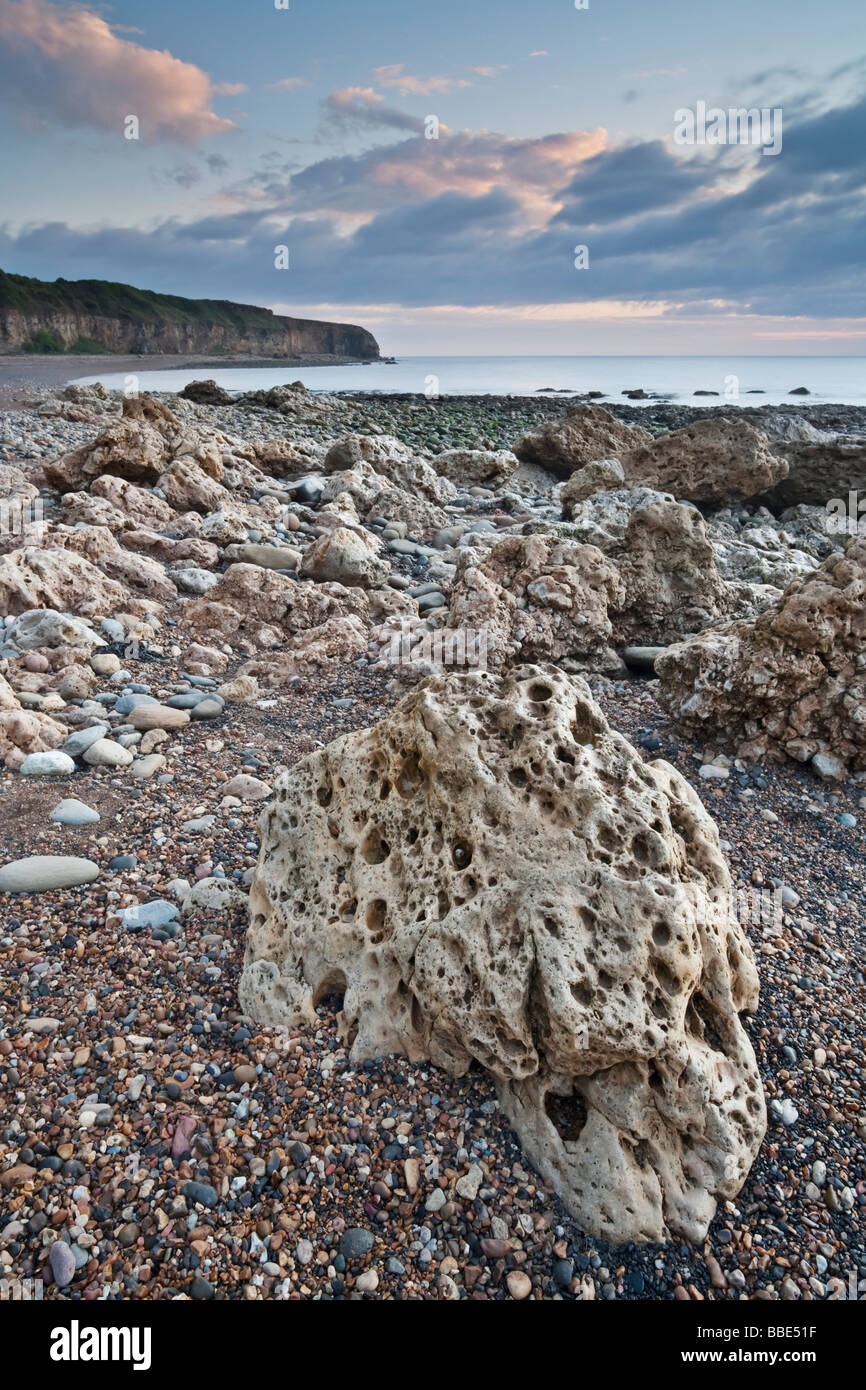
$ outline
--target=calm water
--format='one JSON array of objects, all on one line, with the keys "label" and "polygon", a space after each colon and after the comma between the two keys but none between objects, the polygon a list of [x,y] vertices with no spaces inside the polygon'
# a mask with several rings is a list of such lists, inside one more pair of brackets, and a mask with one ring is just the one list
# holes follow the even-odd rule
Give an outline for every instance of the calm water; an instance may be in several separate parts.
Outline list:
[{"label": "calm water", "polygon": [[[719,392],[717,401],[736,400],[743,406],[792,402],[866,404],[866,357],[721,357],[677,356],[633,357],[519,356],[495,357],[401,357],[395,365],[375,364],[334,367],[259,369],[243,368],[145,371],[136,374],[139,389],[177,391],[192,380],[211,377],[226,389],[240,392],[265,388],[300,378],[311,390],[333,391],[410,392],[449,395],[534,395],[547,388],[565,392],[603,391],[610,399],[621,399],[624,390],[641,388],[680,403],[712,405],[717,398],[693,395],[700,390]],[[122,374],[102,373],[79,380],[89,383],[101,381],[109,388],[122,389],[129,384]],[[809,397],[790,396],[793,387],[808,386]]]}]

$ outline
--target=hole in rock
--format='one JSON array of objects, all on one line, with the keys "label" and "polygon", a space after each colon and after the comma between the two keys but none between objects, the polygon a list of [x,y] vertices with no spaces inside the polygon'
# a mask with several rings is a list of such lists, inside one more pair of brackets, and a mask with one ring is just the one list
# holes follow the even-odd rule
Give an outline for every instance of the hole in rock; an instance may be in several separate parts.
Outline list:
[{"label": "hole in rock", "polygon": [[570,1095],[562,1096],[551,1092],[546,1095],[544,1104],[545,1112],[562,1140],[566,1142],[573,1142],[578,1139],[586,1123],[588,1115],[586,1104],[578,1092],[573,1091]]},{"label": "hole in rock", "polygon": [[472,858],[472,847],[464,841],[456,841],[452,849],[452,859],[455,867],[460,870],[467,868],[471,862]]},{"label": "hole in rock", "polygon": [[367,864],[378,864],[384,862],[390,854],[390,846],[382,837],[378,827],[372,827],[365,836],[361,845],[361,854]]},{"label": "hole in rock", "polygon": [[336,1011],[342,1008],[343,1000],[347,986],[347,980],[345,974],[340,970],[336,969],[327,973],[319,983],[313,994],[313,1007],[317,1009],[323,1002],[328,1001]]},{"label": "hole in rock", "polygon": [[721,1035],[714,1024],[715,1012],[712,1005],[700,991],[695,991],[688,1004],[685,1017],[686,1028],[692,1035],[703,1039],[714,1051],[726,1055]]},{"label": "hole in rock", "polygon": [[397,789],[401,796],[408,799],[417,793],[423,782],[423,777],[420,766],[420,758],[417,750],[413,750],[404,755],[396,783]]},{"label": "hole in rock", "polygon": [[527,786],[527,775],[525,771],[522,767],[514,767],[509,770],[509,780],[514,787],[521,788]]},{"label": "hole in rock", "polygon": [[554,692],[550,686],[542,682],[534,682],[529,688],[528,693],[529,699],[536,703],[544,703],[548,701],[552,698]]},{"label": "hole in rock", "polygon": [[387,907],[387,903],[382,899],[374,899],[368,904],[365,916],[366,926],[371,933],[381,934],[384,930]]},{"label": "hole in rock", "polygon": [[663,962],[657,960],[653,962],[653,970],[659,983],[664,991],[669,995],[675,995],[679,993],[682,987],[682,983]]}]

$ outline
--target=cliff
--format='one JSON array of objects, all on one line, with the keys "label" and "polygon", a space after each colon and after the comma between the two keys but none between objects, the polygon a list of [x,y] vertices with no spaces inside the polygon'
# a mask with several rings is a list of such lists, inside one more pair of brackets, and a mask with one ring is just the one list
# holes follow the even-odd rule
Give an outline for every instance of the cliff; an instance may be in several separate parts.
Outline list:
[{"label": "cliff", "polygon": [[224,353],[267,358],[295,358],[313,356],[373,360],[379,357],[379,347],[373,335],[358,326],[280,316],[265,308],[219,300],[192,299],[140,290],[128,285],[96,280],[46,282],[0,271],[0,352],[101,352],[124,354]]}]

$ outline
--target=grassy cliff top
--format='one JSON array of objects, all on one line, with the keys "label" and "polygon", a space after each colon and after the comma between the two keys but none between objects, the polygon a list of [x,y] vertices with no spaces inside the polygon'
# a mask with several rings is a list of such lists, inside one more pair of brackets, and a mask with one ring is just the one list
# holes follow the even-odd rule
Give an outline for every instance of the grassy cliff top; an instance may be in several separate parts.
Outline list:
[{"label": "grassy cliff top", "polygon": [[178,323],[194,322],[207,326],[219,325],[239,329],[259,329],[263,332],[273,331],[279,325],[280,319],[266,308],[220,300],[194,299],[141,290],[129,285],[99,280],[68,281],[60,278],[51,283],[0,270],[0,310],[13,310],[36,315],[61,312],[95,315],[141,323],[171,322]]}]

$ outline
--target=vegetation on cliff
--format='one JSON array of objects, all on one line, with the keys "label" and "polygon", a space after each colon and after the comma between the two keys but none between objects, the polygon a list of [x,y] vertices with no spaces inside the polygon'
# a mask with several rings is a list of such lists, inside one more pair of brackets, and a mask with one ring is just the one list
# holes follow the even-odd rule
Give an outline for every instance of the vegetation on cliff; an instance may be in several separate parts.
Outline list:
[{"label": "vegetation on cliff", "polygon": [[194,299],[139,289],[127,284],[98,280],[69,281],[59,277],[53,283],[0,270],[0,331],[12,315],[37,321],[30,338],[20,344],[19,350],[34,352],[112,351],[112,344],[86,334],[70,341],[56,328],[57,319],[98,320],[140,329],[199,329],[204,334],[213,331],[224,350],[231,338],[261,343],[263,352],[280,335],[310,336],[309,352],[319,352],[324,349],[312,340],[323,330],[334,330],[347,341],[329,349],[365,357],[378,357],[377,343],[362,329],[347,325],[328,325],[318,321],[280,317],[267,308],[224,300]]}]

